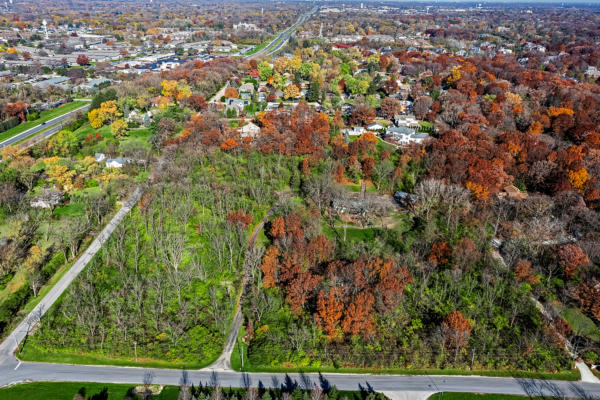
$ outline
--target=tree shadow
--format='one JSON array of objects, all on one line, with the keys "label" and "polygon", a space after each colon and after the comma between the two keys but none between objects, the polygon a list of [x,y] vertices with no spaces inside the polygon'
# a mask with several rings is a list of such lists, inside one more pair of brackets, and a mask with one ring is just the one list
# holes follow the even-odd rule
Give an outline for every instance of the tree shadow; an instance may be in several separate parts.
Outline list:
[{"label": "tree shadow", "polygon": [[552,382],[539,379],[534,379],[520,378],[516,380],[529,398],[554,399],[566,399],[567,397],[560,387]]},{"label": "tree shadow", "polygon": [[294,380],[286,373],[284,381],[281,385],[281,387],[283,390],[292,391],[298,387],[298,385],[297,381]]},{"label": "tree shadow", "polygon": [[101,391],[93,395],[88,399],[92,400],[108,400],[109,396],[107,387],[104,387]]},{"label": "tree shadow", "polygon": [[321,372],[318,373],[319,377],[319,384],[322,390],[326,392],[329,392],[332,388],[331,384],[330,384],[329,380],[324,377]]},{"label": "tree shadow", "polygon": [[242,387],[247,390],[248,389],[252,386],[251,385],[252,381],[250,375],[247,373],[242,373],[241,379],[240,381],[241,387]]},{"label": "tree shadow", "polygon": [[302,387],[305,390],[311,390],[313,386],[313,383],[311,379],[306,373],[302,372],[299,373]]}]

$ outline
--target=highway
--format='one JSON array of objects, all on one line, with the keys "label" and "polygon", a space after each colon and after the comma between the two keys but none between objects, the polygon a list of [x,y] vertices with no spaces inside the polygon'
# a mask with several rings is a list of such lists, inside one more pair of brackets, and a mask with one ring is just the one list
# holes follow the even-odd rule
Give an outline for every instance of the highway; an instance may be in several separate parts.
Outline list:
[{"label": "highway", "polygon": [[23,140],[31,137],[37,133],[51,127],[53,127],[42,133],[45,138],[51,136],[60,130],[62,126],[60,123],[66,120],[70,117],[78,112],[83,111],[89,108],[89,103],[79,108],[54,118],[20,133],[10,138],[0,142],[0,149],[6,146],[10,145],[15,144]]},{"label": "highway", "polygon": [[293,25],[282,32],[276,37],[266,46],[257,52],[253,54],[244,57],[247,59],[257,58],[265,55],[269,56],[274,54],[280,50],[287,42],[291,36],[295,31],[299,25],[303,24],[308,18],[318,10],[318,7],[313,7],[310,11],[300,16],[297,21]]}]

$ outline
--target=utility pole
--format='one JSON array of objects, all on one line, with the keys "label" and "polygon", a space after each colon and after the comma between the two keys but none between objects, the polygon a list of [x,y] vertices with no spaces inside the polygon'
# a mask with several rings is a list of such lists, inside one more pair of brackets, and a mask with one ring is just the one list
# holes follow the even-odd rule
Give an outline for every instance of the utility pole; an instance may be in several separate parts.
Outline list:
[{"label": "utility pole", "polygon": [[134,341],[134,347],[135,361],[137,364],[137,343],[138,342]]},{"label": "utility pole", "polygon": [[471,368],[471,372],[473,370],[474,360],[475,353],[475,349],[473,349],[472,354]]}]

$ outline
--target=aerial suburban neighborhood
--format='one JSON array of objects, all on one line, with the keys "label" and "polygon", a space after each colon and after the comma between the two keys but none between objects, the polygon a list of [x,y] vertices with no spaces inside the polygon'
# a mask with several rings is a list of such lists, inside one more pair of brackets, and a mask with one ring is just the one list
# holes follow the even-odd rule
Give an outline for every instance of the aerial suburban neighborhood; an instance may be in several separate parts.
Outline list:
[{"label": "aerial suburban neighborhood", "polygon": [[6,0],[0,12],[0,399],[154,400],[445,400],[600,399],[600,5],[595,2],[438,2],[376,1]]}]

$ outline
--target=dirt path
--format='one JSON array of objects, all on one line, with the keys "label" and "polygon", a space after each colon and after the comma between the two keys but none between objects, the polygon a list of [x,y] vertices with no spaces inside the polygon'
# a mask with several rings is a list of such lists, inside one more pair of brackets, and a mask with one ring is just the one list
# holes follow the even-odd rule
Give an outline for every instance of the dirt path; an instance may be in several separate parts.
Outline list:
[{"label": "dirt path", "polygon": [[244,263],[244,273],[242,281],[242,285],[236,306],[236,311],[229,333],[225,342],[224,350],[217,360],[209,366],[202,370],[225,371],[233,371],[230,361],[242,323],[243,319],[242,309],[241,305],[246,295],[248,286],[251,280],[252,275],[250,259],[255,247],[257,236],[263,228],[266,221],[272,216],[274,212],[291,194],[290,192],[284,192],[279,195],[277,203],[270,208],[253,230],[247,242],[247,246]]}]

